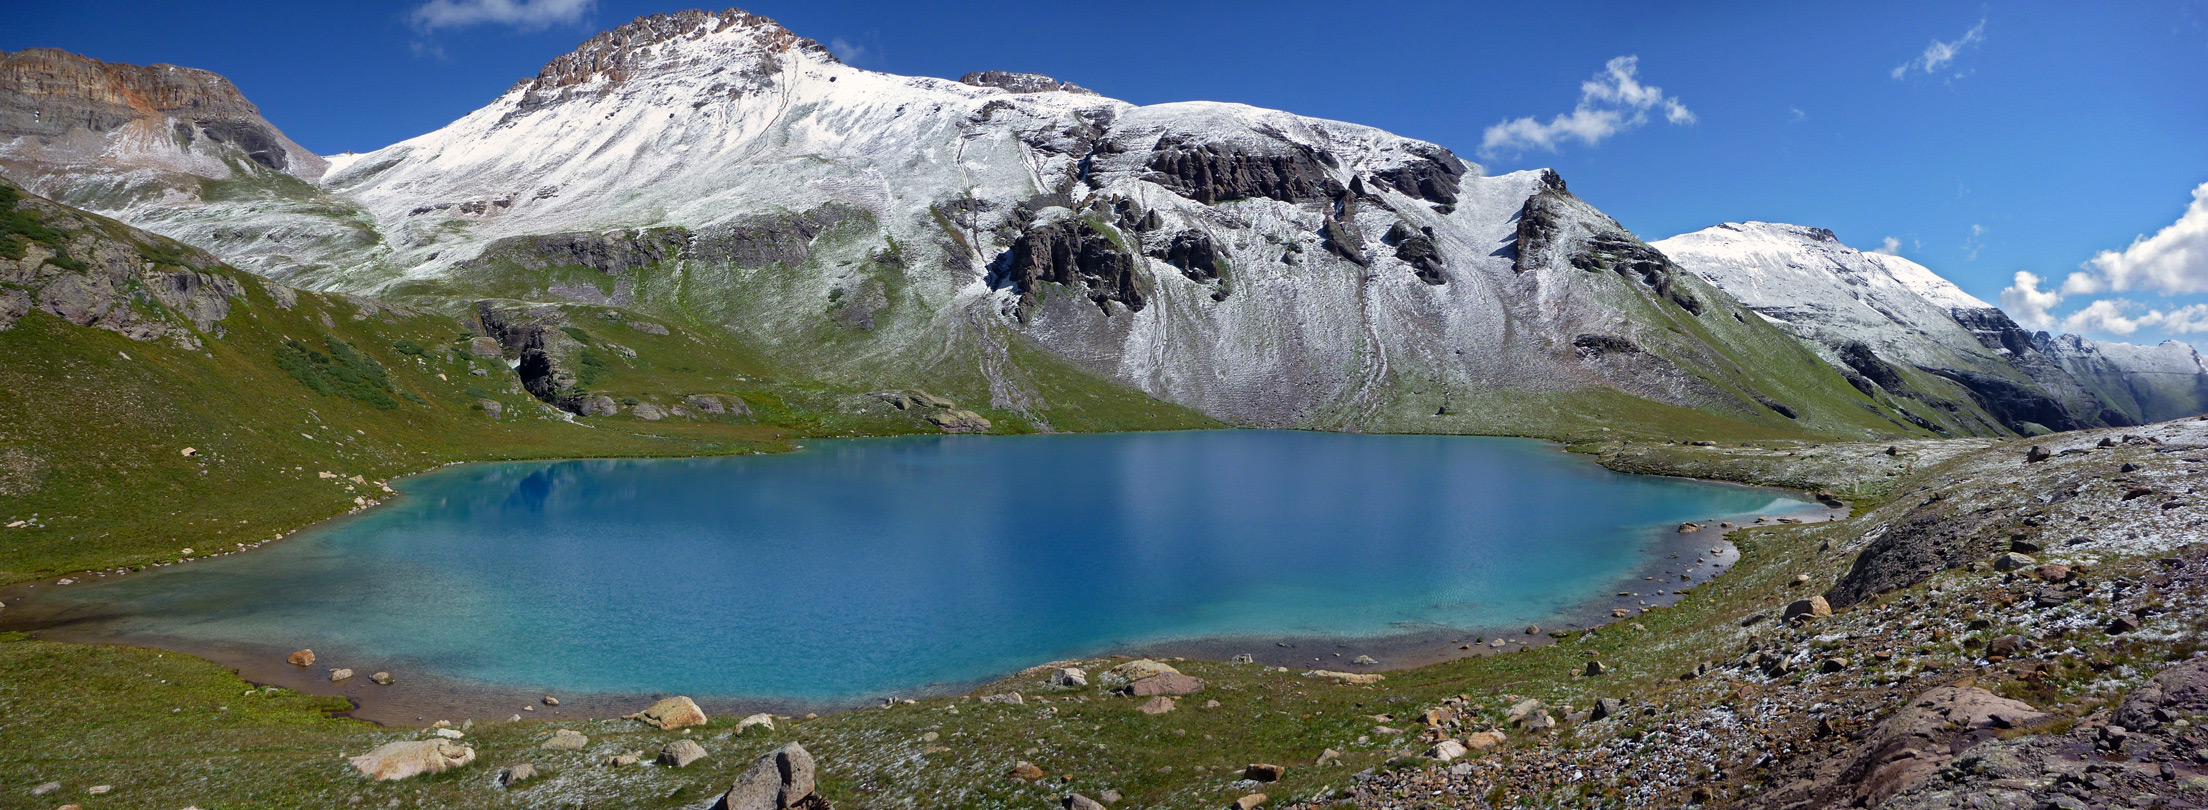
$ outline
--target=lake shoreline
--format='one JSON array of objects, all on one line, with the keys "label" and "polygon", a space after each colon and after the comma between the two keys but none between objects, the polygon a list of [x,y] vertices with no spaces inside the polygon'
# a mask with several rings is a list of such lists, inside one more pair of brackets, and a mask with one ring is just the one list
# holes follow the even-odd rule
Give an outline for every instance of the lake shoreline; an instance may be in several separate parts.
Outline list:
[{"label": "lake shoreline", "polygon": [[[356,707],[347,715],[387,726],[425,725],[437,721],[619,717],[640,709],[667,692],[567,693],[439,676],[432,666],[393,661],[373,668],[350,662],[364,658],[329,649],[315,667],[299,668],[284,662],[289,645],[229,643],[100,633],[95,627],[111,615],[39,615],[35,598],[28,610],[13,606],[43,583],[20,583],[0,589],[11,609],[0,613],[0,629],[28,629],[52,641],[148,648],[193,655],[232,669],[247,681],[311,694],[343,696]],[[1211,637],[1111,645],[1085,659],[1120,657],[1176,657],[1223,661],[1245,654],[1266,666],[1357,672],[1390,672],[1472,657],[1541,647],[1554,642],[1548,632],[1597,628],[1676,603],[1682,597],[1672,585],[1700,586],[1726,571],[1739,555],[1723,537],[1713,522],[1709,530],[1690,534],[1655,528],[1641,539],[1657,546],[1620,586],[1619,596],[1601,595],[1553,614],[1536,633],[1516,628],[1413,630],[1374,636],[1278,635]],[[975,681],[931,684],[877,696],[838,701],[697,696],[715,714],[825,714],[880,704],[882,698],[903,699],[963,694],[1013,676],[1016,669]],[[293,539],[302,529],[360,516],[376,506],[398,503],[401,491],[381,500],[282,534],[280,539]],[[1818,519],[1844,518],[1848,512],[1805,503],[1774,514],[1819,513]],[[412,478],[463,464],[544,463],[533,460],[448,463],[399,478]],[[391,686],[372,685],[367,676],[380,669],[390,669],[399,682]],[[326,674],[332,666],[354,668],[353,678],[333,684]],[[210,559],[256,550],[274,540],[192,559]],[[1723,481],[1701,483],[1795,494],[1791,491]],[[1679,568],[1693,568],[1690,582],[1678,582]],[[1363,667],[1350,663],[1362,655],[1379,661]],[[549,693],[559,698],[560,706],[544,705],[540,699]],[[1742,520],[1742,528],[1753,526],[1753,512]],[[1687,566],[1689,556],[1711,559]],[[1566,452],[1559,443],[1546,442],[1557,452]]]}]

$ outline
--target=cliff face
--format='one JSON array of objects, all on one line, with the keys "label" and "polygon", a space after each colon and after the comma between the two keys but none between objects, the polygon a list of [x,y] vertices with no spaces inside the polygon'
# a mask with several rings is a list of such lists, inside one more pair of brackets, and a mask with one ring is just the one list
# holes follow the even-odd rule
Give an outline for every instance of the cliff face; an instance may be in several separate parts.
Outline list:
[{"label": "cliff face", "polygon": [[168,65],[139,66],[104,62],[53,49],[32,49],[0,55],[0,139],[34,138],[52,147],[83,134],[133,139],[152,158],[165,146],[189,154],[203,137],[260,166],[310,180],[318,177],[327,164],[318,156],[293,143],[263,117],[227,78],[207,71]]}]

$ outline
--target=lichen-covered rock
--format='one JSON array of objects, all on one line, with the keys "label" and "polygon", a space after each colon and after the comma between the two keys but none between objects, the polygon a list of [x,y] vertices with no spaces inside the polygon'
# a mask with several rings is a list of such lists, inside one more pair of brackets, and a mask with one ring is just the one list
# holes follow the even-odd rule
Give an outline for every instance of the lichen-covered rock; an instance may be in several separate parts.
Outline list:
[{"label": "lichen-covered rock", "polygon": [[699,706],[687,696],[675,696],[661,700],[643,711],[624,717],[634,719],[664,730],[705,724],[708,718]]},{"label": "lichen-covered rock", "polygon": [[433,774],[468,765],[476,758],[472,747],[446,739],[389,742],[368,753],[350,758],[351,764],[363,775],[379,781],[402,779],[424,774]]},{"label": "lichen-covered rock", "polygon": [[815,761],[801,744],[789,743],[759,757],[736,780],[733,786],[713,806],[713,810],[829,810],[829,803],[815,793]]}]

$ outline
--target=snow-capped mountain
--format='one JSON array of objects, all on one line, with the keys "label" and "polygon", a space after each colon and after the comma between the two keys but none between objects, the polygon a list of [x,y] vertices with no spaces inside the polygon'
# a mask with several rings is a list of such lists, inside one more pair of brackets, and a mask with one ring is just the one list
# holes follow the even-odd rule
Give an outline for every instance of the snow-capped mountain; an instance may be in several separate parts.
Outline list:
[{"label": "snow-capped mountain", "polygon": [[2035,335],[2034,346],[2085,385],[2110,406],[2139,422],[2152,422],[2208,413],[2208,363],[2192,346],[2173,340],[2150,346],[2095,340],[2067,334],[2056,336],[2043,332]]},{"label": "snow-capped mountain", "polygon": [[[1044,76],[983,72],[958,82],[857,70],[764,17],[732,11],[651,15],[593,38],[481,109],[437,131],[367,154],[334,156],[305,195],[334,228],[366,227],[373,245],[300,231],[270,260],[271,229],[228,230],[244,213],[194,201],[90,207],[181,238],[301,286],[437,302],[486,297],[615,306],[727,329],[772,358],[828,380],[958,388],[1037,421],[1052,389],[1070,379],[1107,380],[1241,424],[1457,432],[1561,432],[1609,423],[1666,424],[1689,409],[1744,422],[1860,435],[1902,423],[1800,345],[1571,194],[1549,171],[1490,176],[1441,147],[1356,125],[1227,103],[1126,104]],[[67,187],[79,175],[35,165],[9,168]],[[258,202],[285,198],[287,187],[258,190]]]},{"label": "snow-capped mountain", "polygon": [[1829,230],[1777,223],[1727,223],[1652,243],[1681,266],[1730,293],[1768,321],[1805,340],[1867,393],[1880,392],[1919,404],[1896,403],[1921,417],[1975,432],[1969,421],[1985,416],[2012,430],[2029,431],[2033,425],[2055,430],[2132,423],[2136,418],[2111,410],[2067,372],[2035,348],[2030,335],[1997,308],[1974,297],[1919,264],[1897,256],[1860,251],[1840,243]]}]

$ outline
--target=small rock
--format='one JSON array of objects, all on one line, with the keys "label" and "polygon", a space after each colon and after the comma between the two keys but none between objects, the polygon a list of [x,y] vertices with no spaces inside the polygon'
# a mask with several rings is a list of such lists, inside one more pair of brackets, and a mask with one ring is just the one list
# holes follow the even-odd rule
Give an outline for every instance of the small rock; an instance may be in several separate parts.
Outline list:
[{"label": "small rock", "polygon": [[2036,569],[2035,573],[2041,580],[2052,583],[2061,583],[2069,580],[2072,575],[2072,569],[2067,565],[2056,563],[2042,564]]},{"label": "small rock", "polygon": [[1115,789],[1108,789],[1099,794],[1099,799],[1106,804],[1115,804],[1123,799],[1121,793]]},{"label": "small rock", "polygon": [[605,759],[604,764],[610,767],[623,767],[635,765],[643,761],[644,757],[643,752],[633,750],[610,755]]},{"label": "small rock", "polygon": [[1323,767],[1338,760],[1343,755],[1340,751],[1330,748],[1326,748],[1316,759],[1314,764],[1319,767]]},{"label": "small rock", "polygon": [[533,764],[523,763],[506,768],[500,772],[498,780],[501,785],[508,787],[535,777],[539,774]]},{"label": "small rock", "polygon": [[353,670],[346,668],[337,668],[329,671],[328,676],[330,682],[339,682],[351,678],[354,674]]},{"label": "small rock", "polygon": [[1110,672],[1129,682],[1168,673],[1178,673],[1178,670],[1167,664],[1149,659],[1137,659],[1114,667]]},{"label": "small rock", "polygon": [[2036,566],[2037,562],[2033,557],[2014,552],[2006,552],[1995,559],[1993,566],[1996,571],[2012,571]]},{"label": "small rock", "polygon": [[315,653],[310,649],[301,649],[289,655],[286,660],[292,665],[304,668],[312,666],[316,658]]},{"label": "small rock", "polygon": [[2032,463],[2043,462],[2051,457],[2051,452],[2039,445],[2033,445],[2028,450],[2025,459],[2027,463]]},{"label": "small rock", "polygon": [[1061,807],[1065,810],[1104,810],[1104,806],[1095,800],[1079,794],[1070,794],[1061,798]]},{"label": "small rock", "polygon": [[2136,631],[2142,627],[2141,621],[2131,615],[2120,615],[2107,625],[2106,633],[2110,635],[2116,635]]},{"label": "small rock", "polygon": [[1584,669],[1584,674],[1590,677],[1603,675],[1607,670],[1607,667],[1599,661],[1589,660]]},{"label": "small rock", "polygon": [[1272,764],[1253,763],[1246,766],[1243,776],[1244,779],[1264,783],[1274,782],[1282,778],[1285,770],[1283,766]]},{"label": "small rock", "polygon": [[1507,739],[1506,735],[1499,731],[1485,731],[1468,735],[1465,739],[1465,745],[1474,750],[1484,750],[1499,745]]},{"label": "small rock", "polygon": [[546,695],[541,698],[541,702],[545,705],[555,707],[561,705],[559,700],[555,697],[550,695]]},{"label": "small rock", "polygon": [[1088,685],[1086,673],[1081,668],[1068,668],[1054,669],[1049,681],[1052,686],[1070,688],[1082,688]]},{"label": "small rock", "polygon": [[94,785],[86,790],[89,795],[104,795],[112,791],[112,785],[103,785]]},{"label": "small rock", "polygon": [[2122,501],[2128,501],[2154,494],[2155,490],[2150,487],[2140,486],[2136,486],[2127,490],[2121,498]]},{"label": "small rock", "polygon": [[394,684],[394,677],[388,672],[379,671],[370,676],[371,683],[388,686]]},{"label": "small rock", "polygon": [[1352,673],[1322,670],[1314,670],[1303,673],[1303,677],[1310,677],[1331,679],[1340,683],[1357,685],[1372,684],[1385,680],[1385,676],[1377,673]]},{"label": "small rock", "polygon": [[706,751],[698,742],[683,738],[664,747],[660,753],[657,761],[661,764],[678,768],[684,767],[708,755]]},{"label": "small rock", "polygon": [[1426,752],[1425,756],[1445,763],[1453,761],[1469,753],[1469,749],[1462,743],[1453,739],[1445,739],[1435,744]]},{"label": "small rock", "polygon": [[737,733],[743,733],[754,727],[762,727],[768,730],[774,730],[775,728],[772,715],[767,713],[756,713],[738,721],[736,728]]},{"label": "small rock", "polygon": [[1004,694],[987,695],[980,698],[980,703],[991,704],[1024,705],[1024,699],[1017,693],[1002,693]]},{"label": "small rock", "polygon": [[579,750],[587,746],[589,738],[581,733],[567,729],[560,729],[540,745],[541,748],[555,750]]},{"label": "small rock", "polygon": [[1172,711],[1175,707],[1175,702],[1171,697],[1161,696],[1156,696],[1138,706],[1136,710],[1149,715],[1158,715]]},{"label": "small rock", "polygon": [[1234,810],[1253,810],[1266,802],[1268,797],[1261,793],[1252,793],[1236,799],[1230,806]]},{"label": "small rock", "polygon": [[625,719],[635,719],[664,730],[705,724],[708,718],[692,699],[685,696],[677,696],[664,699],[641,712],[625,716]]},{"label": "small rock", "polygon": [[465,736],[463,731],[451,728],[438,728],[433,730],[433,734],[438,737],[448,739],[459,739]]},{"label": "small rock", "polygon": [[1021,760],[1015,763],[1007,774],[1013,778],[1031,782],[1044,779],[1045,773],[1040,767],[1029,761]]},{"label": "small rock", "polygon": [[41,796],[55,791],[61,789],[62,784],[58,782],[47,782],[32,788],[31,793],[35,796]]},{"label": "small rock", "polygon": [[748,769],[738,778],[733,787],[714,804],[712,810],[825,810],[827,803],[815,795],[815,764],[809,753],[798,743],[789,743],[756,759]]},{"label": "small rock", "polygon": [[1352,659],[1350,663],[1354,665],[1372,666],[1380,664],[1379,661],[1367,655],[1359,655]]},{"label": "small rock", "polygon": [[1254,657],[1249,654],[1245,653],[1235,655],[1231,660],[1233,663],[1248,664],[1254,663]]}]

